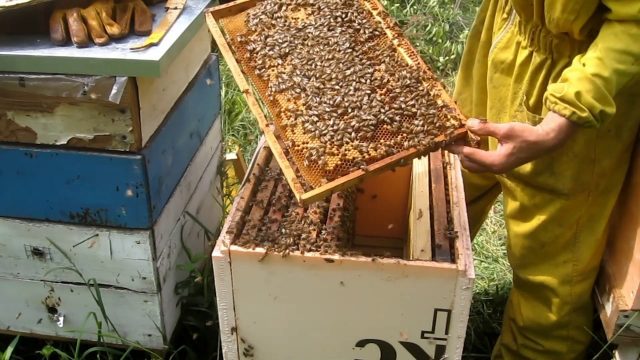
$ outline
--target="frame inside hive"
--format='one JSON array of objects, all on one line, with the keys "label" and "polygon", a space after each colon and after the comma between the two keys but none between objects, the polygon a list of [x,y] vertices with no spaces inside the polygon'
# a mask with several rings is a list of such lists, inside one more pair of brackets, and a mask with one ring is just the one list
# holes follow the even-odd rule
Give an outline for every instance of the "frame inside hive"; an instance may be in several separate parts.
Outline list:
[{"label": "frame inside hive", "polygon": [[[234,39],[246,28],[244,23],[247,12],[257,4],[257,0],[239,0],[232,3],[215,7],[207,11],[206,17],[209,28],[236,81],[248,102],[249,107],[258,120],[259,125],[297,200],[303,204],[308,204],[326,197],[331,193],[353,185],[366,177],[396,166],[406,164],[412,159],[439,148],[445,143],[464,136],[466,132],[462,129],[452,129],[436,138],[433,145],[426,149],[409,148],[378,160],[374,159],[368,162],[365,167],[351,168],[346,172],[344,168],[339,174],[326,178],[304,163],[300,153],[287,146],[287,139],[279,124],[279,119],[274,117],[285,104],[276,96],[269,97],[266,93],[266,82],[257,76],[250,60]],[[463,117],[451,99],[408,40],[404,38],[399,28],[376,0],[360,0],[360,4],[374,20],[375,24],[384,30],[384,41],[391,42],[396,50],[407,63],[416,66],[431,88],[438,102],[438,117],[455,117],[463,123]]]},{"label": "frame inside hive", "polygon": [[[224,235],[232,245],[247,249],[261,249],[265,251],[263,256],[286,256],[290,254],[327,255],[376,257],[390,259],[433,261],[444,263],[455,263],[457,256],[455,222],[459,221],[455,196],[454,176],[447,158],[443,158],[438,150],[429,156],[414,160],[413,164],[397,168],[366,179],[358,185],[333,194],[330,198],[324,199],[305,206],[298,204],[284,179],[270,148],[265,146],[259,149],[253,166],[237,199]],[[425,200],[409,183],[426,184],[429,195],[424,203],[414,204],[416,200]],[[419,173],[420,164],[429,168],[429,174]]]}]

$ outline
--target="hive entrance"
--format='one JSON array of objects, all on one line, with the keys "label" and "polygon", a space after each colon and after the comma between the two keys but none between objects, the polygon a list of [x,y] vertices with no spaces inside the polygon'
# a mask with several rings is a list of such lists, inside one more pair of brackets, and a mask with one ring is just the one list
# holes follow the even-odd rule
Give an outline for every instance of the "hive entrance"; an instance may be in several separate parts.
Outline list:
[{"label": "hive entrance", "polygon": [[262,101],[270,124],[288,162],[306,192],[360,170],[367,172],[371,165],[410,149],[420,153],[434,150],[451,138],[462,125],[461,117],[434,76],[429,71],[410,44],[401,34],[376,1],[366,0],[333,0],[323,1],[301,0],[264,0],[247,9],[248,2],[236,12],[230,8],[216,17],[235,58]]}]

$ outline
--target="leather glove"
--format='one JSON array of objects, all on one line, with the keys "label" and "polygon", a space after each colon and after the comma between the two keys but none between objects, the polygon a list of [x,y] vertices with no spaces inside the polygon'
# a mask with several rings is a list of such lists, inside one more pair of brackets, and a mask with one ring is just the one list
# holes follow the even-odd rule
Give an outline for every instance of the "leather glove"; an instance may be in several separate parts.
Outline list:
[{"label": "leather glove", "polygon": [[134,22],[134,30],[137,35],[149,35],[152,29],[153,15],[147,6],[140,0],[97,0],[83,10],[77,7],[57,9],[53,12],[49,20],[50,39],[55,45],[65,45],[70,37],[75,47],[85,47],[91,45],[89,34],[93,43],[99,46],[107,45],[111,39],[121,38],[129,34],[132,17]]}]

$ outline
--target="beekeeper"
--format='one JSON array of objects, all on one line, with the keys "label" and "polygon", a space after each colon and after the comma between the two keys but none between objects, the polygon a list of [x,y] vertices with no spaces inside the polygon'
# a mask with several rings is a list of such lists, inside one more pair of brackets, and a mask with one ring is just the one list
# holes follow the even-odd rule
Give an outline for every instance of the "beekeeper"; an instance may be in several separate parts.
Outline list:
[{"label": "beekeeper", "polygon": [[513,285],[506,308],[501,335],[493,351],[493,359],[567,360],[584,358],[593,319],[592,290],[605,244],[607,222],[625,177],[640,118],[640,1],[606,0],[601,1],[485,0],[482,4],[467,41],[455,89],[455,99],[466,116],[485,120],[469,120],[467,127],[471,133],[489,138],[482,150],[457,144],[448,148],[459,156],[465,171],[465,189],[472,235],[476,234],[497,196],[502,192],[508,233],[507,250],[513,273]]}]

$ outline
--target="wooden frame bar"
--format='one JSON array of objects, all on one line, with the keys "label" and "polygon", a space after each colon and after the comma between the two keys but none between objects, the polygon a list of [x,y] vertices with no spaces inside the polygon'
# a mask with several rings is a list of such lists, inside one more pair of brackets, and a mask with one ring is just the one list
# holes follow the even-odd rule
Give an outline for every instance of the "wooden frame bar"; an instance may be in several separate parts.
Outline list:
[{"label": "wooden frame bar", "polygon": [[429,157],[425,157],[413,160],[411,185],[413,193],[409,218],[409,238],[408,257],[413,260],[432,260],[431,227],[431,220],[430,215],[431,211],[430,182],[430,168]]},{"label": "wooden frame bar", "polygon": [[433,235],[434,259],[437,261],[443,261],[447,262],[451,261],[452,257],[451,249],[448,234],[448,227],[447,204],[445,190],[446,181],[444,172],[442,152],[438,151],[429,155],[430,164],[431,186],[432,209],[433,223]]}]

